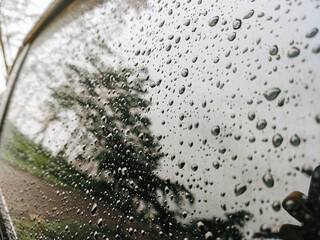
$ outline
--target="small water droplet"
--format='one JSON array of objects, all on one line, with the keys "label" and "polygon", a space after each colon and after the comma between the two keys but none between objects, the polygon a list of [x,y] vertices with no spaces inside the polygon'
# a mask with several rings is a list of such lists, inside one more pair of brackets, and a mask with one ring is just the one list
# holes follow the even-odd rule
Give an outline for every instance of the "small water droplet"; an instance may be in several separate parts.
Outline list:
[{"label": "small water droplet", "polygon": [[273,142],[274,147],[279,147],[283,141],[283,136],[282,138],[281,134],[278,133],[274,135],[272,139],[272,144]]},{"label": "small water droplet", "polygon": [[236,32],[231,32],[233,33],[229,34],[228,38],[226,38],[230,41],[233,41],[236,37]]},{"label": "small water droplet", "polygon": [[219,153],[224,154],[226,152],[226,148],[223,146],[222,145],[219,149]]},{"label": "small water droplet", "polygon": [[181,74],[182,77],[187,77],[189,73],[189,70],[187,68],[183,68],[185,69],[182,69]]},{"label": "small water droplet", "polygon": [[248,12],[244,17],[244,19],[248,19],[252,17],[254,14],[254,10],[252,9],[248,11]]},{"label": "small water droplet", "polygon": [[178,166],[181,170],[185,165],[185,161],[181,160],[180,161],[179,159]]},{"label": "small water droplet", "polygon": [[234,20],[232,25],[234,30],[236,30],[240,28],[242,23],[240,19],[236,19]]},{"label": "small water droplet", "polygon": [[320,53],[320,44],[316,45],[316,46],[312,48],[312,52],[316,54]]},{"label": "small water droplet", "polygon": [[290,141],[291,145],[296,146],[298,146],[300,143],[300,139],[298,135],[296,134],[294,134],[290,139]]},{"label": "small water droplet", "polygon": [[215,26],[218,22],[219,21],[219,17],[218,16],[214,16],[216,17],[211,18],[208,23],[210,27],[211,27]]},{"label": "small water droplet", "polygon": [[266,99],[270,101],[274,100],[279,95],[281,91],[279,88],[271,88],[267,90],[263,93],[263,94]]},{"label": "small water droplet", "polygon": [[274,180],[272,176],[269,172],[268,172],[264,174],[262,179],[263,179],[264,184],[269,188],[273,187],[274,185]]},{"label": "small water droplet", "polygon": [[213,234],[213,233],[209,231],[205,233],[205,240],[213,240],[214,239]]},{"label": "small water droplet", "polygon": [[280,211],[281,207],[281,202],[279,201],[274,201],[272,205],[273,210],[277,212]]},{"label": "small water droplet", "polygon": [[292,47],[288,52],[287,55],[289,58],[293,58],[298,56],[300,54],[300,50],[296,47]]},{"label": "small water droplet", "polygon": [[185,91],[185,86],[183,84],[179,90],[179,94],[183,94]]},{"label": "small water droplet", "polygon": [[307,38],[311,38],[315,36],[318,32],[318,28],[312,28],[306,35]]},{"label": "small water droplet", "polygon": [[215,136],[219,135],[220,131],[220,127],[217,125],[216,125],[212,127],[211,129],[211,133],[214,137]]},{"label": "small water droplet", "polygon": [[197,164],[193,164],[191,167],[191,168],[193,171],[197,171],[198,167],[198,165]]},{"label": "small water droplet", "polygon": [[131,132],[130,129],[126,129],[124,133],[126,135],[124,136],[129,136]]},{"label": "small water droplet", "polygon": [[261,119],[259,120],[258,120],[256,124],[256,128],[259,130],[263,130],[267,125],[267,121],[265,119]]},{"label": "small water droplet", "polygon": [[271,46],[269,50],[269,54],[273,56],[277,54],[278,53],[278,49],[277,45],[272,45],[274,46]]},{"label": "small water droplet", "polygon": [[102,227],[103,221],[102,217],[101,219],[100,217],[97,222],[97,225],[100,227]]},{"label": "small water droplet", "polygon": [[241,195],[247,190],[247,186],[245,184],[239,183],[235,185],[235,187],[234,192],[236,196],[240,196]]},{"label": "small water droplet", "polygon": [[218,161],[214,161],[212,164],[215,169],[219,169],[220,165]]},{"label": "small water droplet", "polygon": [[248,118],[250,121],[254,120],[256,115],[255,116],[255,112],[252,111],[248,113]]},{"label": "small water droplet", "polygon": [[98,204],[94,203],[91,210],[91,214],[94,215],[96,214],[97,210],[97,205]]},{"label": "small water droplet", "polygon": [[320,113],[318,113],[315,117],[316,122],[320,124]]}]

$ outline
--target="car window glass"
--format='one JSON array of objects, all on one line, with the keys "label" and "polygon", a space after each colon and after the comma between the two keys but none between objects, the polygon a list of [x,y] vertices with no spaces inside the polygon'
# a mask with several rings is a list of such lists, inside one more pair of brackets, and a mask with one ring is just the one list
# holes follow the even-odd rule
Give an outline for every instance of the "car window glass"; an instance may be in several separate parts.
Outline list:
[{"label": "car window glass", "polygon": [[127,1],[76,1],[40,34],[32,44],[19,76],[10,104],[1,138],[1,177],[6,184],[2,186],[18,236],[63,236],[68,239],[86,237],[129,239],[140,238],[208,239],[234,237],[272,236],[283,223],[296,223],[281,207],[281,200],[293,190],[307,192],[312,170],[319,162],[319,130],[320,126],[319,91],[319,4],[313,1],[302,2],[292,1],[281,2],[257,1]]}]

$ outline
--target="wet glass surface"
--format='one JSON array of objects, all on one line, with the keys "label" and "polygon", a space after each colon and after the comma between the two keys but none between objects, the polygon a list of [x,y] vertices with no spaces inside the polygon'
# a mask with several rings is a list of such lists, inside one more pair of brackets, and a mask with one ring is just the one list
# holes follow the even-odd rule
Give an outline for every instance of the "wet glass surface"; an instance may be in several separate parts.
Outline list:
[{"label": "wet glass surface", "polygon": [[85,237],[129,239],[171,238],[180,239],[251,238],[259,235],[272,236],[283,223],[297,223],[281,208],[281,201],[294,189],[307,193],[311,172],[319,163],[320,100],[319,69],[320,62],[319,3],[311,1],[300,2],[238,1],[219,2],[203,1],[77,1],[52,23],[33,43],[21,71],[10,105],[1,138],[1,181],[3,190],[19,238],[63,236],[68,239]]}]

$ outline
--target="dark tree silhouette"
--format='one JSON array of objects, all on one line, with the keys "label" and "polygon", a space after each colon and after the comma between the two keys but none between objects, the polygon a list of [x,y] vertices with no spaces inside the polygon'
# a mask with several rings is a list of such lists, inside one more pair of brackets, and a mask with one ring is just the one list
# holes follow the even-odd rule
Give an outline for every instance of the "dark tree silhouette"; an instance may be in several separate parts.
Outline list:
[{"label": "dark tree silhouette", "polygon": [[102,70],[101,66],[97,66],[101,61],[92,59],[91,64],[95,70],[91,71],[72,64],[67,65],[65,72],[66,81],[58,87],[52,89],[52,96],[60,108],[75,111],[79,125],[72,136],[77,138],[77,142],[82,145],[83,150],[76,158],[81,161],[98,161],[98,173],[107,172],[108,176],[105,184],[115,197],[115,201],[119,208],[129,211],[135,211],[135,203],[141,201],[145,204],[148,214],[152,213],[154,221],[160,224],[163,229],[167,231],[171,230],[178,224],[175,217],[182,213],[178,210],[170,210],[168,202],[172,202],[179,207],[184,199],[193,202],[193,197],[182,185],[172,182],[168,179],[163,179],[154,173],[158,166],[163,154],[157,139],[153,136],[150,130],[151,121],[142,115],[152,103],[142,97],[146,92],[146,84],[149,80],[145,70],[141,70],[137,73],[131,70],[124,69],[120,72],[112,69]]}]

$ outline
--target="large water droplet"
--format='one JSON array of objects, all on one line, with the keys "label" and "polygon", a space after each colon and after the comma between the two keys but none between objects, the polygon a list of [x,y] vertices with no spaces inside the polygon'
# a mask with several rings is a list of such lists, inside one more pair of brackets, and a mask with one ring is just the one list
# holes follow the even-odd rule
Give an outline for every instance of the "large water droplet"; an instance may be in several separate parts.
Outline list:
[{"label": "large water droplet", "polygon": [[241,195],[247,190],[247,186],[245,184],[239,183],[240,184],[236,184],[235,187],[234,192],[236,196],[240,196]]},{"label": "large water droplet", "polygon": [[310,30],[306,35],[307,38],[311,38],[315,36],[318,32],[318,28],[314,28]]},{"label": "large water droplet", "polygon": [[189,70],[187,68],[183,68],[185,69],[182,69],[181,74],[182,77],[187,77],[189,73]]},{"label": "large water droplet", "polygon": [[269,52],[270,55],[276,55],[278,53],[278,49],[277,45],[274,45],[270,47]]},{"label": "large water droplet", "polygon": [[212,127],[211,129],[211,133],[214,137],[215,136],[219,135],[220,131],[220,127],[217,125],[216,125]]},{"label": "large water droplet", "polygon": [[264,184],[269,188],[273,187],[274,185],[274,180],[272,176],[269,172],[268,172],[264,174],[262,179],[263,179]]},{"label": "large water droplet", "polygon": [[254,13],[254,10],[252,9],[248,11],[248,12],[244,17],[244,19],[248,19],[252,17]]},{"label": "large water droplet", "polygon": [[270,101],[274,100],[280,93],[282,91],[278,88],[271,88],[267,90],[263,93],[263,94],[266,99]]},{"label": "large water droplet", "polygon": [[298,146],[300,143],[300,139],[298,135],[296,134],[294,134],[290,139],[290,141],[291,145],[296,146]]},{"label": "large water droplet", "polygon": [[293,58],[298,56],[300,54],[300,50],[296,47],[292,47],[288,52],[287,55],[289,58]]},{"label": "large water droplet", "polygon": [[208,23],[210,27],[211,27],[215,26],[218,22],[219,21],[219,17],[218,16],[214,16],[216,17],[211,18]]},{"label": "large water droplet", "polygon": [[240,28],[242,23],[240,19],[236,19],[234,20],[232,25],[234,30],[236,30]]},{"label": "large water droplet", "polygon": [[265,119],[261,119],[259,120],[258,120],[256,124],[256,128],[259,130],[263,130],[267,125],[267,121]]},{"label": "large water droplet", "polygon": [[281,134],[278,133],[274,135],[272,139],[272,144],[273,142],[274,147],[279,147],[283,141],[283,136],[282,138]]}]

